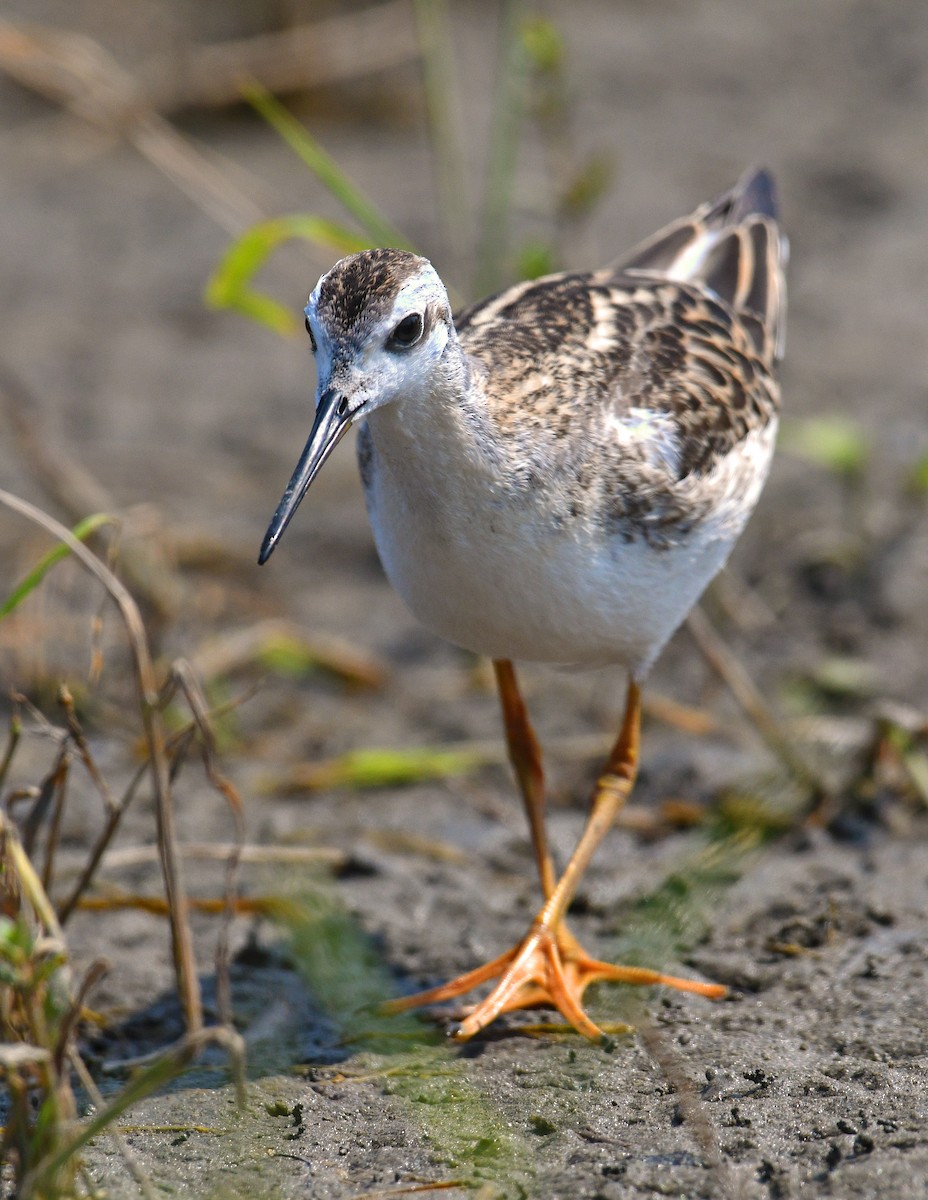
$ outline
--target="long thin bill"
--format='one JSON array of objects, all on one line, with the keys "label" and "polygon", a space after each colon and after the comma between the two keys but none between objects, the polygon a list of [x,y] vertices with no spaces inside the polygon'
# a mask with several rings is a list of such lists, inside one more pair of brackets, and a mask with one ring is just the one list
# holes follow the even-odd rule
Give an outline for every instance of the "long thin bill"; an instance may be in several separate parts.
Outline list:
[{"label": "long thin bill", "polygon": [[263,565],[270,556],[318,472],[351,424],[351,415],[340,411],[342,396],[329,388],[319,399],[313,425],[306,445],[265,535],[258,559],[259,565]]}]

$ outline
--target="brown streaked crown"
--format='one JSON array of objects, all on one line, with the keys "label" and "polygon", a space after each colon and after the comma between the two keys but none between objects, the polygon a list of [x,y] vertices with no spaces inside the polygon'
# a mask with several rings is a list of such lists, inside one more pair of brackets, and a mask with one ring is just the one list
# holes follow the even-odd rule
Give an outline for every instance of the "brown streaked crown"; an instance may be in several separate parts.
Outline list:
[{"label": "brown streaked crown", "polygon": [[395,249],[372,249],[355,254],[341,260],[322,278],[317,289],[316,311],[334,335],[344,337],[364,331],[390,311],[401,288],[407,280],[429,265],[428,260],[406,251]]}]

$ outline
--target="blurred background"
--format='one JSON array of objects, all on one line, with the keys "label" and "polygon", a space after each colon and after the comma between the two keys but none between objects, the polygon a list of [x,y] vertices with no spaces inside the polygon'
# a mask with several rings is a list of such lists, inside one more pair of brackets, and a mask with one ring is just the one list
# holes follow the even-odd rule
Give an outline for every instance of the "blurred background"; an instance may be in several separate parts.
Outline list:
[{"label": "blurred background", "polygon": [[[254,565],[259,543],[310,427],[315,377],[298,314],[317,278],[351,240],[405,240],[430,257],[461,303],[532,272],[599,265],[728,186],[753,162],[775,171],[792,254],[781,447],[758,511],[705,608],[797,750],[829,784],[821,824],[855,847],[879,828],[903,845],[928,804],[925,734],[928,696],[928,335],[928,8],[923,1],[575,0],[571,3],[391,0],[376,5],[305,0],[9,0],[0,23],[0,472],[2,487],[41,506],[69,527],[94,511],[121,518],[94,536],[141,603],[159,665],[191,658],[214,705],[236,698],[221,728],[225,767],[243,794],[250,839],[320,844],[365,858],[369,875],[352,883],[352,903],[406,971],[450,973],[503,935],[460,933],[492,887],[516,889],[515,925],[528,913],[531,875],[520,812],[501,762],[497,709],[482,666],[419,628],[385,582],[373,549],[350,445],[331,459],[268,567]],[[638,821],[649,837],[668,799],[698,823],[736,777],[783,766],[721,682],[706,645],[681,630],[654,673]],[[124,641],[115,621],[95,630],[101,592],[66,562],[0,624],[0,681],[52,712],[57,682],[68,680],[102,761],[126,771],[138,727],[125,715]],[[528,670],[527,698],[552,753],[554,845],[569,849],[596,756],[617,723],[623,683],[610,672],[576,675]],[[0,506],[1,599],[49,548],[48,536]],[[171,979],[161,931],[152,954],[107,982],[99,1006],[140,1004]],[[373,794],[340,756],[362,748],[467,747],[471,759],[375,762]],[[229,817],[221,801],[198,793],[179,818],[185,838],[225,838]],[[591,874],[587,901],[607,911],[627,886],[605,863]],[[94,803],[78,786],[62,827],[77,846]],[[411,833],[454,851],[407,867]],[[759,878],[754,896],[772,901],[782,888],[775,876]],[[125,946],[149,934],[121,916]],[[93,930],[75,922],[78,956]],[[99,683],[89,670],[101,646],[105,665]],[[753,796],[782,801],[780,784]],[[438,899],[418,895],[426,874]],[[802,778],[797,804],[814,803]],[[153,838],[140,814],[134,836]]]},{"label": "blurred background", "polygon": [[[265,78],[390,224],[432,259],[463,301],[532,269],[596,265],[729,184],[749,163],[767,162],[778,176],[793,255],[784,399],[787,422],[815,418],[829,424],[788,437],[738,563],[772,611],[803,610],[772,637],[779,656],[804,664],[828,650],[864,657],[891,690],[914,701],[928,690],[928,658],[911,650],[925,641],[923,497],[917,476],[928,446],[923,319],[928,181],[924,5],[912,2],[742,5],[731,1],[548,5],[450,4],[451,44],[422,65],[428,6],[402,3],[372,6],[314,3],[44,2],[20,0],[7,8],[7,20],[36,25],[3,28],[2,115],[4,393],[43,447],[89,473],[110,505],[129,516],[124,539],[161,529],[182,555],[214,541],[243,562],[237,585],[300,618],[389,653],[391,639],[420,637],[381,582],[373,561],[351,454],[344,450],[325,473],[278,559],[262,573],[245,570],[310,422],[314,380],[304,338],[282,340],[249,320],[204,306],[205,285],[235,234],[261,218],[308,212],[357,228],[338,200],[238,95],[243,77]],[[271,255],[260,285],[295,312],[338,251],[296,240]],[[48,505],[49,493],[7,412],[1,471],[9,489]],[[4,513],[0,525],[8,571],[14,574],[27,530]],[[507,45],[506,28],[527,23],[526,48]],[[205,603],[197,585],[183,607]]]}]

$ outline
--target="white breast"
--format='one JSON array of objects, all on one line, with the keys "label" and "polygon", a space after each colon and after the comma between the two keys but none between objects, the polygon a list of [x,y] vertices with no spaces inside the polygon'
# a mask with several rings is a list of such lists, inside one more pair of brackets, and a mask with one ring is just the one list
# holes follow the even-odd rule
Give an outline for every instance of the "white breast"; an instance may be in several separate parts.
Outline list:
[{"label": "white breast", "polygon": [[711,489],[710,516],[668,549],[655,549],[642,538],[629,542],[595,527],[556,523],[546,516],[543,490],[516,506],[477,455],[466,453],[458,438],[422,429],[419,409],[414,436],[401,409],[393,405],[372,414],[369,423],[373,453],[367,488],[368,509],[378,550],[389,580],[422,623],[455,644],[490,657],[593,666],[617,663],[642,676],[727,557],[761,491],[772,451],[775,427],[754,435],[721,463],[712,475],[693,483],[694,508]]}]

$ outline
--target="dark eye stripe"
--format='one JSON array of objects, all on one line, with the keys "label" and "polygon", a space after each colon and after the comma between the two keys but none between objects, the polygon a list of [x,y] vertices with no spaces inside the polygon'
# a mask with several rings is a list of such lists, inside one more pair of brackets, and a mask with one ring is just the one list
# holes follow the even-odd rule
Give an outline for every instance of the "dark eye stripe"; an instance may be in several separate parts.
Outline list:
[{"label": "dark eye stripe", "polygon": [[313,353],[317,352],[317,346],[309,318],[307,315],[305,321],[305,327],[309,336]]}]

